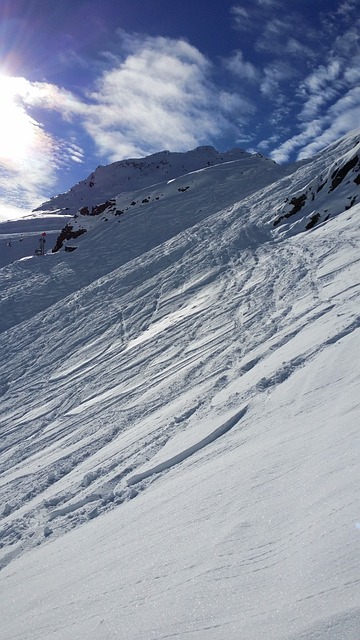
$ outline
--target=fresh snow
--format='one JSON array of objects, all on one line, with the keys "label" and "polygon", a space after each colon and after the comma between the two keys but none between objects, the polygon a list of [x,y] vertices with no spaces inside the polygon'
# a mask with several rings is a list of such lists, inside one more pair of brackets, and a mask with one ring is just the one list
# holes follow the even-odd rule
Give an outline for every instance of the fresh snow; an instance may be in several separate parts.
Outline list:
[{"label": "fresh snow", "polygon": [[[71,253],[61,251],[4,262],[0,273],[0,395],[0,489],[2,512],[0,531],[0,611],[2,636],[8,640],[63,639],[126,640],[177,638],[200,640],[358,640],[360,625],[359,546],[360,542],[359,471],[360,238],[359,167],[359,131],[355,131],[306,164],[285,168],[248,154],[209,165],[191,167],[188,173],[137,184],[128,192],[122,191],[101,215],[71,218],[74,229],[86,228],[87,232],[67,244],[78,247]],[[318,212],[319,218],[311,230],[305,228]],[[289,216],[297,202],[302,208]]]}]

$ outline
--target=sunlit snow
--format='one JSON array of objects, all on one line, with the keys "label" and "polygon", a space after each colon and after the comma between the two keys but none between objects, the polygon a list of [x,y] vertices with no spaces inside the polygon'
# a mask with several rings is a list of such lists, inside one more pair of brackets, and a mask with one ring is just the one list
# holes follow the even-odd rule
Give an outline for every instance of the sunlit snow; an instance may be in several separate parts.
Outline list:
[{"label": "sunlit snow", "polygon": [[[358,640],[360,626],[359,531],[359,467],[360,243],[359,162],[347,168],[360,149],[360,131],[355,131],[306,164],[285,168],[248,153],[213,166],[202,148],[205,164],[168,178],[155,172],[124,190],[101,215],[72,218],[73,227],[88,231],[69,243],[75,250],[33,256],[33,250],[14,260],[4,260],[1,270],[0,448],[1,542],[0,630],[4,639],[185,640]],[[63,214],[60,195],[56,203]]]}]

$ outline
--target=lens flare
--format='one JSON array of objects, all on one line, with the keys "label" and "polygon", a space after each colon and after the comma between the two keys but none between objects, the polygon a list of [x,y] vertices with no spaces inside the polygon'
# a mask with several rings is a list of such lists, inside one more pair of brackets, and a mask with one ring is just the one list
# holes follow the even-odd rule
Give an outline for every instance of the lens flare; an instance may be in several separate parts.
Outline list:
[{"label": "lens flare", "polygon": [[0,161],[10,169],[15,168],[18,163],[27,159],[36,145],[39,132],[39,125],[26,112],[21,103],[21,98],[25,96],[27,91],[27,81],[22,78],[12,78],[0,75]]}]

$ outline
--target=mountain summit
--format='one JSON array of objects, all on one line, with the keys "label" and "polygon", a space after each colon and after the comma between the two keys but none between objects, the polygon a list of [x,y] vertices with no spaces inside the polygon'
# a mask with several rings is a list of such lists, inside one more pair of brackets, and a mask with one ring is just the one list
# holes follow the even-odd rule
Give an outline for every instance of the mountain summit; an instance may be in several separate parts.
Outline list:
[{"label": "mountain summit", "polygon": [[[67,229],[45,255],[16,260],[0,269],[0,425],[1,565],[0,608],[2,631],[7,640],[83,638],[132,640],[170,638],[268,640],[358,640],[360,624],[358,483],[360,476],[359,418],[360,288],[360,133],[357,129],[306,163],[285,167],[241,151],[219,163],[216,150],[207,149],[168,157],[173,171],[124,164],[115,181],[115,166],[96,170],[92,186],[86,181],[53,201],[53,211],[68,211]],[[120,187],[127,170],[131,188]],[[202,152],[206,163],[194,166]],[[115,192],[108,189],[112,173]]]}]

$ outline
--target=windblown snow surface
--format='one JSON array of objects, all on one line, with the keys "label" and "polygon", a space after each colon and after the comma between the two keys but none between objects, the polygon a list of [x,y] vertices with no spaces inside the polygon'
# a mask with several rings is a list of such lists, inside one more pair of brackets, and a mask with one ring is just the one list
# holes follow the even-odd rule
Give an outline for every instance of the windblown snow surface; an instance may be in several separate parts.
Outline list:
[{"label": "windblown snow surface", "polygon": [[76,217],[74,227],[88,230],[71,243],[77,250],[15,260],[1,269],[0,454],[1,529],[0,627],[3,640],[159,640],[174,638],[191,640],[360,640],[359,366],[360,346],[360,131],[355,131],[306,164],[286,170],[249,157],[209,167],[122,195],[100,216]]}]

